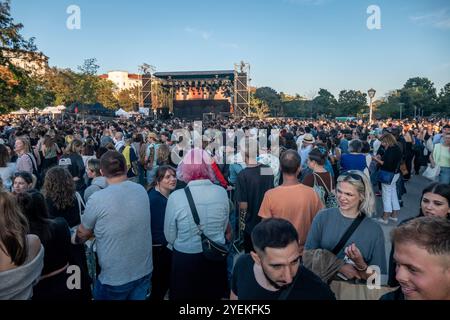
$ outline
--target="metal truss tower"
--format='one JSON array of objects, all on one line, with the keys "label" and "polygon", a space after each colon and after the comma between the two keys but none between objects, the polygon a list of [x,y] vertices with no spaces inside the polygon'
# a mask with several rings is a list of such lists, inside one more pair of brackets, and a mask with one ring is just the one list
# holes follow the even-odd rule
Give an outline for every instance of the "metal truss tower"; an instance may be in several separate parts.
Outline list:
[{"label": "metal truss tower", "polygon": [[236,118],[241,117],[248,117],[250,113],[250,84],[249,86],[250,78],[250,64],[243,61],[239,64],[235,64],[234,73],[234,100],[233,98],[234,115]]}]

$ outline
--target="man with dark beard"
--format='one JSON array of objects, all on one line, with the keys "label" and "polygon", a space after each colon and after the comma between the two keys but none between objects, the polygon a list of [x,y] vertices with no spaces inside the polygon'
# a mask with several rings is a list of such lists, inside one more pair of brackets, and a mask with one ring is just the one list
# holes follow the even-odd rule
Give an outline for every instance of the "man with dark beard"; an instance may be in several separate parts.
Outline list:
[{"label": "man with dark beard", "polygon": [[301,265],[300,247],[297,231],[289,221],[281,219],[271,218],[260,222],[253,230],[251,237],[255,250],[239,258],[234,268],[231,287],[230,300],[335,300],[335,296],[328,286],[324,283],[313,273]]}]

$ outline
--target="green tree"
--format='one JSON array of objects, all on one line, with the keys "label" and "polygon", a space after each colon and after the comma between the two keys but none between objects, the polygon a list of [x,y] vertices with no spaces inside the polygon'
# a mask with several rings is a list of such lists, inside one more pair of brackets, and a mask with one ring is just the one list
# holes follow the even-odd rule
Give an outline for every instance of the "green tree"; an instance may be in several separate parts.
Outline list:
[{"label": "green tree", "polygon": [[52,93],[45,88],[44,83],[35,78],[28,78],[27,80],[25,93],[20,95],[16,95],[15,102],[18,107],[30,110],[34,108],[43,109],[54,101],[54,97]]},{"label": "green tree", "polygon": [[437,97],[436,90],[433,83],[427,78],[416,77],[408,79],[404,86],[401,90],[400,96],[400,100],[404,105],[404,113],[408,116],[412,116],[422,110],[424,115],[428,115],[433,112],[437,105]]},{"label": "green tree", "polygon": [[[374,114],[376,118],[396,118],[396,119],[400,118],[400,108],[404,109],[404,107],[400,99],[401,90],[395,90],[390,92],[383,98],[378,102],[374,102]],[[403,111],[402,109],[402,114],[406,114]]]},{"label": "green tree", "polygon": [[282,116],[283,114],[283,106],[280,95],[277,92],[277,91],[269,87],[261,87],[256,90],[255,95],[256,98],[266,102],[270,110],[271,115],[276,116]]},{"label": "green tree", "polygon": [[0,112],[8,112],[18,108],[17,101],[20,101],[19,96],[24,96],[27,90],[26,85],[30,83],[28,74],[24,70],[13,65],[11,61],[11,56],[15,56],[23,51],[32,52],[36,51],[36,47],[34,44],[34,38],[26,40],[20,33],[23,27],[22,23],[15,23],[10,13],[10,0],[0,1]]},{"label": "green tree", "polygon": [[77,97],[75,92],[76,84],[78,77],[76,73],[69,69],[65,69],[51,68],[44,76],[44,85],[48,91],[52,93],[54,98],[52,104],[55,105],[69,105],[77,101]]},{"label": "green tree", "polygon": [[82,75],[90,76],[94,76],[97,74],[98,70],[100,67],[97,63],[97,59],[95,58],[88,58],[90,59],[85,59],[83,65],[79,66],[78,67],[79,72],[80,71]]},{"label": "green tree", "polygon": [[270,109],[267,103],[264,101],[260,99],[256,98],[254,94],[251,94],[250,99],[250,115],[251,117],[255,117],[261,120],[266,118],[268,117],[270,113]]},{"label": "green tree", "polygon": [[111,81],[103,79],[98,78],[98,81],[96,85],[96,101],[101,103],[101,104],[107,108],[112,109],[117,109],[119,104],[119,102],[114,93],[115,87],[114,83]]},{"label": "green tree", "polygon": [[85,59],[83,65],[77,67],[80,72],[76,74],[75,79],[75,86],[74,90],[75,96],[77,101],[83,104],[94,104],[99,101],[97,101],[97,90],[99,86],[100,79],[98,78],[96,74],[99,67],[96,63],[95,57],[90,59]]},{"label": "green tree", "polygon": [[438,102],[436,110],[438,112],[445,113],[449,115],[450,113],[450,83],[447,83],[441,90],[439,94]]},{"label": "green tree", "polygon": [[331,116],[334,116],[336,113],[337,102],[333,94],[331,94],[328,90],[324,89],[320,89],[317,96],[313,100],[316,107],[315,111],[316,115],[319,114]]},{"label": "green tree", "polygon": [[338,107],[337,116],[355,116],[359,113],[366,113],[368,109],[367,106],[367,94],[360,91],[350,90],[342,90],[339,94],[338,103]]},{"label": "green tree", "polygon": [[139,94],[138,87],[134,87],[132,88],[126,89],[119,91],[116,95],[118,102],[119,106],[124,109],[124,110],[129,111],[135,110],[139,102]]},{"label": "green tree", "polygon": [[283,103],[284,116],[288,117],[304,117],[307,115],[309,115],[310,111],[309,101],[302,99],[297,99]]}]

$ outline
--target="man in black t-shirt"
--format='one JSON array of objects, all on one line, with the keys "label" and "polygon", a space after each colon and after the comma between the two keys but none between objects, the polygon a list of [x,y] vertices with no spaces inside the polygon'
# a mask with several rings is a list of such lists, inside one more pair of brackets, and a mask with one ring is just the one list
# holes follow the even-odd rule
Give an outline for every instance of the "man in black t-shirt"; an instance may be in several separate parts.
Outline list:
[{"label": "man in black t-shirt", "polygon": [[[248,253],[253,250],[252,242],[250,235],[253,229],[261,220],[258,214],[266,191],[270,189],[274,188],[274,177],[272,169],[268,166],[260,164],[256,161],[256,154],[250,153],[250,141],[247,137],[245,141],[245,162],[247,167],[238,174],[236,185],[236,198],[239,208],[239,219],[245,221],[245,227],[241,236],[243,236],[243,244],[245,252]],[[239,224],[242,229],[242,222]]]},{"label": "man in black t-shirt", "polygon": [[287,220],[271,218],[263,221],[255,227],[252,233],[252,239],[255,251],[240,257],[236,263],[233,271],[230,300],[335,300],[335,296],[328,286],[316,275],[301,265],[301,258],[297,232],[293,225]]},{"label": "man in black t-shirt", "polygon": [[245,252],[248,253],[253,250],[252,243],[250,235],[253,229],[261,220],[261,219],[258,215],[266,191],[274,187],[274,177],[270,167],[258,163],[256,166],[249,166],[239,173],[236,184],[236,201],[238,202],[241,216],[245,217],[245,228],[243,233],[244,243],[243,243]]}]

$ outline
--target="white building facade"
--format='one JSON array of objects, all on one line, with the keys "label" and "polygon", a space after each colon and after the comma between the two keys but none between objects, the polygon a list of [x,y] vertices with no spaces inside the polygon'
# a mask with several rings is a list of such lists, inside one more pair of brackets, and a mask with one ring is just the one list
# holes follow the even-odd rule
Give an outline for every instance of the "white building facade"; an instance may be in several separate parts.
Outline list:
[{"label": "white building facade", "polygon": [[117,88],[118,92],[119,91],[127,89],[130,89],[137,86],[137,87],[141,87],[142,85],[142,81],[140,80],[140,76],[137,74],[131,74],[125,71],[111,71],[106,74],[104,74],[100,76],[101,78],[109,80],[113,82]]}]

